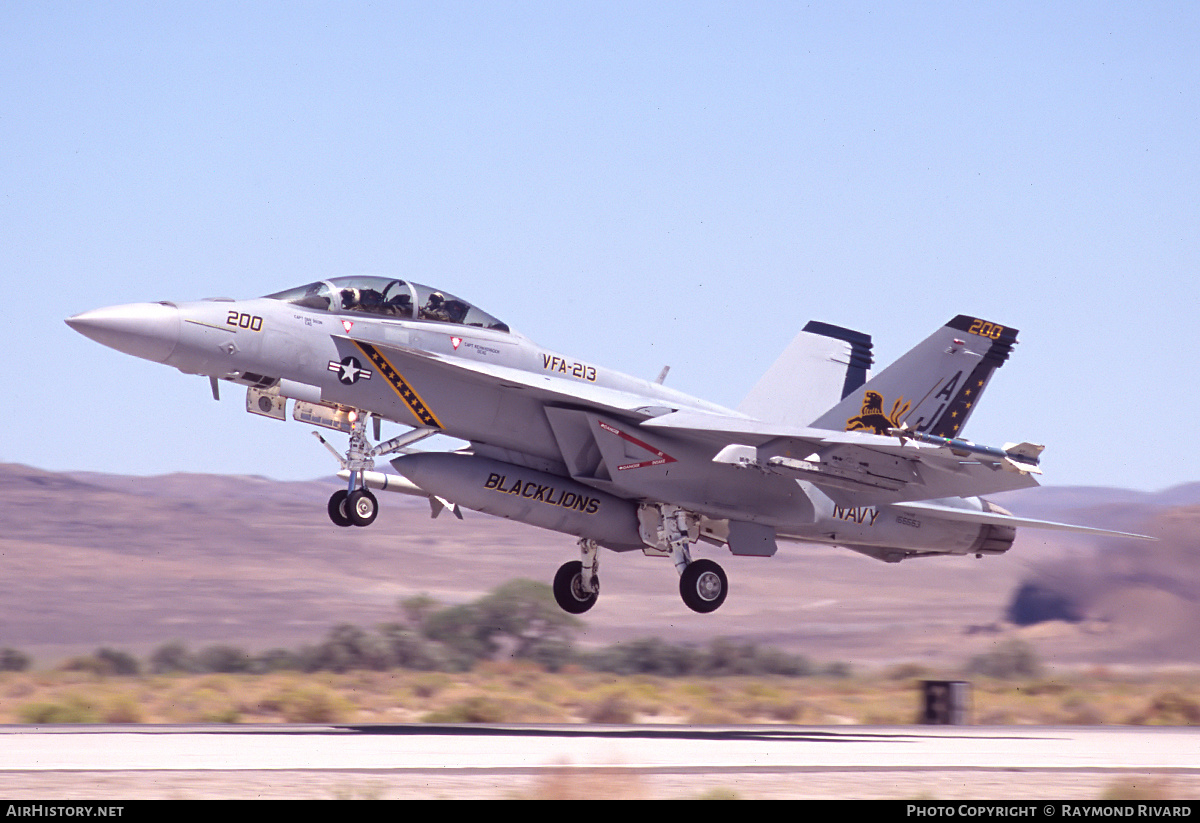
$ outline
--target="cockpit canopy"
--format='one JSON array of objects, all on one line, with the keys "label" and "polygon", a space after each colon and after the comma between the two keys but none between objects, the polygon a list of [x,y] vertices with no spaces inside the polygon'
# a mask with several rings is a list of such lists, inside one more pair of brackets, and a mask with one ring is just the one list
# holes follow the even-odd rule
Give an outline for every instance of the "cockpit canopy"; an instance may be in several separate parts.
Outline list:
[{"label": "cockpit canopy", "polygon": [[320,281],[266,296],[306,308],[340,314],[364,313],[389,318],[450,323],[484,328],[504,332],[510,332],[508,325],[468,303],[446,292],[416,283],[376,276],[352,276]]}]

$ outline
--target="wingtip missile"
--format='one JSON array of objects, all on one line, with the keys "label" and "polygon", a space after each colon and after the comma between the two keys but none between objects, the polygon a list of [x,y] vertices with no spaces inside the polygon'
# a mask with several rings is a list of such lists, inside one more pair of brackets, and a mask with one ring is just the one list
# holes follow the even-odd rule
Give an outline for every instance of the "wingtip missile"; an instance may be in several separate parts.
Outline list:
[{"label": "wingtip missile", "polygon": [[992,458],[1009,470],[1042,474],[1039,467],[1040,455],[1045,446],[1024,442],[1019,444],[1007,443],[1003,448],[979,445],[967,440],[936,435],[918,431],[904,427],[888,429],[888,434],[904,440],[910,440],[948,449],[953,452],[962,456],[973,455]]}]

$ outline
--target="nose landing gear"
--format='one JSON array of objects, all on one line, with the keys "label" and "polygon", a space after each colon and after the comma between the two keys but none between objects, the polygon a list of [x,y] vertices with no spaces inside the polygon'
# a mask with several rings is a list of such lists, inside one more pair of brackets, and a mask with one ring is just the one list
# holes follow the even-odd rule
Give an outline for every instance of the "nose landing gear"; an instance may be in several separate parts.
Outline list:
[{"label": "nose landing gear", "polygon": [[[342,527],[358,526],[363,527],[371,525],[378,517],[379,507],[377,498],[365,485],[363,473],[374,468],[374,457],[399,451],[416,442],[435,433],[432,429],[418,428],[373,447],[365,434],[367,415],[353,410],[350,414],[350,439],[346,456],[341,456],[317,431],[312,432],[334,456],[344,470],[349,472],[348,488],[335,492],[328,501],[327,510],[330,520],[336,525]],[[375,417],[375,438],[379,438],[379,418]]]}]

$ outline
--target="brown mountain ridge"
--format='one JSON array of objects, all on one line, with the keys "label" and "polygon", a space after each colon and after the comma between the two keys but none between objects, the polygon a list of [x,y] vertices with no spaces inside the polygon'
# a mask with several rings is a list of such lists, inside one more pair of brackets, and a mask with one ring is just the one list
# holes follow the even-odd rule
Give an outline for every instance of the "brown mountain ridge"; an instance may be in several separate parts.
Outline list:
[{"label": "brown mountain ridge", "polygon": [[[515,577],[550,581],[558,565],[577,556],[573,538],[471,512],[432,519],[424,502],[385,494],[379,520],[368,529],[336,528],[324,513],[332,482],[282,482],[255,477],[178,474],[150,478],[51,471],[0,463],[0,565],[5,573],[0,645],[19,648],[45,662],[105,645],[145,654],[161,643],[179,639],[195,647],[226,642],[254,651],[316,642],[337,622],[370,626],[398,619],[397,600],[424,592],[445,603],[466,602]],[[1067,663],[1139,663],[1200,662],[1200,641],[1193,637],[1200,594],[1200,483],[1156,494],[1108,489],[1037,489],[995,498],[1016,513],[1157,534],[1157,543],[1022,530],[1012,550],[999,558],[938,558],[887,565],[849,551],[784,543],[775,559],[737,558],[708,547],[696,552],[723,562],[732,588],[725,606],[711,615],[692,614],[679,599],[676,573],[668,560],[602,552],[603,592],[578,638],[583,644],[606,644],[645,636],[701,644],[717,636],[777,646],[818,659],[866,665],[898,660],[954,664],[1016,633],[1031,640],[1046,660]],[[1085,620],[1017,628],[1004,620],[1015,591],[1028,580],[1041,580],[1080,597]]]}]

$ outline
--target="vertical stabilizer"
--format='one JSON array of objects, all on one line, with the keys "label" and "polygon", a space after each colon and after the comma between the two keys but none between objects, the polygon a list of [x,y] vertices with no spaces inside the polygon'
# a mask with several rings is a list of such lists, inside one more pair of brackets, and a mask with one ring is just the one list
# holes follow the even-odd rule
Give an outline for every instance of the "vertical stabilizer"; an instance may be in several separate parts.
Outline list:
[{"label": "vertical stabilizer", "polygon": [[805,427],[834,403],[860,388],[866,381],[872,361],[872,344],[870,335],[811,320],[751,390],[738,407],[739,411],[761,420]]},{"label": "vertical stabilizer", "polygon": [[852,430],[886,434],[889,429],[903,427],[944,437],[956,437],[976,406],[994,371],[1007,360],[1016,341],[1017,329],[960,314],[813,422],[814,427],[836,430]]}]

